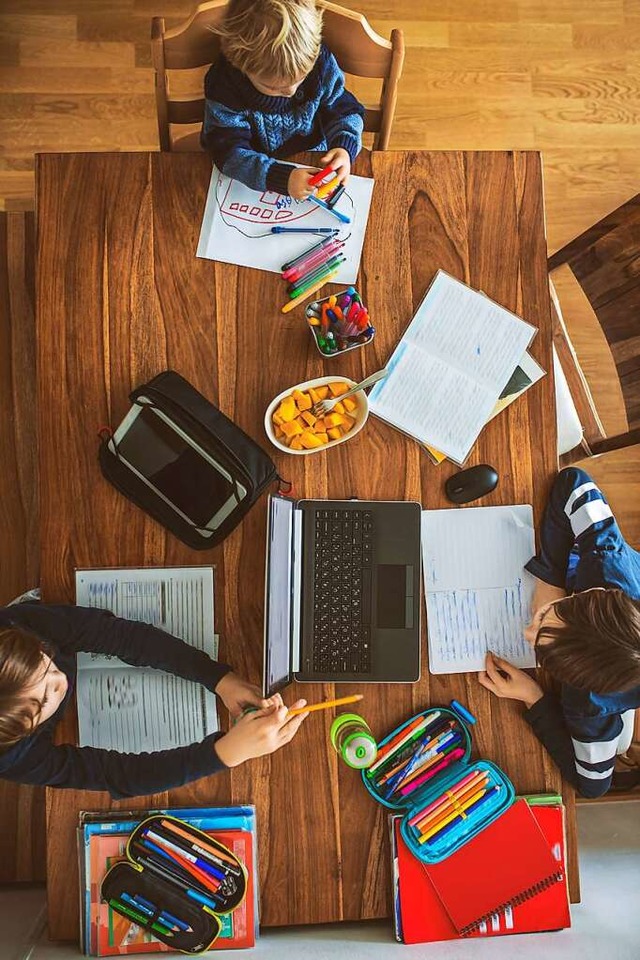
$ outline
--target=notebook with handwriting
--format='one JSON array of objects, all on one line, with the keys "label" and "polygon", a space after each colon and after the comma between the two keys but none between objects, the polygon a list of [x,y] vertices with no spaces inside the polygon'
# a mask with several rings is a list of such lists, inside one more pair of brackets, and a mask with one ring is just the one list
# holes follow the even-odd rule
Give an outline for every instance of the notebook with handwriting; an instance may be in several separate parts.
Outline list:
[{"label": "notebook with handwriting", "polygon": [[494,914],[516,906],[563,879],[564,873],[551,851],[543,833],[526,801],[519,800],[472,840],[443,861],[423,866],[455,928],[462,935],[473,933],[483,923],[489,921]]}]

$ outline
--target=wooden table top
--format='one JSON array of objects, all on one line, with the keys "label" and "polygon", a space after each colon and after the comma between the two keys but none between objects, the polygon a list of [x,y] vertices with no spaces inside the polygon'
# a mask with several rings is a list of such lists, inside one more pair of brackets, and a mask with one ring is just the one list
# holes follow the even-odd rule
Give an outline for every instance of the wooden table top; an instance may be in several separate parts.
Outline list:
[{"label": "wooden table top", "polygon": [[[551,370],[551,336],[540,157],[536,152],[363,153],[354,171],[376,180],[358,284],[378,331],[373,344],[324,364],[307,331],[300,307],[282,318],[283,282],[277,275],[196,259],[195,253],[211,166],[205,155],[131,154],[46,154],[37,160],[39,414],[43,595],[49,601],[74,602],[74,567],[216,564],[216,623],[221,636],[220,657],[256,683],[261,676],[266,502],[262,499],[219,549],[195,554],[132,505],[102,478],[97,464],[97,429],[118,423],[128,408],[128,392],[166,367],[178,370],[266,449],[262,415],[268,402],[286,387],[330,371],[359,379],[384,365],[439,267],[479,289],[540,329],[530,351],[545,370]],[[263,923],[273,925],[388,916],[390,897],[386,812],[365,793],[358,774],[339,762],[327,737],[333,711],[310,716],[293,744],[273,755],[162,795],[114,804],[105,793],[48,790],[48,872],[51,937],[63,940],[77,935],[75,828],[78,810],[220,803],[253,803],[257,806]],[[473,675],[433,676],[428,672],[424,628],[420,683],[364,687],[363,713],[380,737],[416,711],[458,698],[479,718],[474,733],[475,753],[500,763],[522,793],[560,789],[560,775],[522,718],[520,705],[490,697]],[[412,441],[373,417],[349,443],[311,457],[293,457],[268,449],[283,476],[292,481],[296,496],[419,500],[427,508],[444,507],[443,482],[456,468],[447,462],[436,468]],[[553,384],[549,374],[485,428],[468,463],[490,462],[499,470],[500,484],[483,504],[533,503],[537,522],[557,463]],[[573,796],[567,793],[574,899],[577,895]],[[337,695],[332,685],[306,685],[299,691],[311,702]],[[340,684],[340,696],[359,689]],[[75,736],[70,718],[65,735]]]}]

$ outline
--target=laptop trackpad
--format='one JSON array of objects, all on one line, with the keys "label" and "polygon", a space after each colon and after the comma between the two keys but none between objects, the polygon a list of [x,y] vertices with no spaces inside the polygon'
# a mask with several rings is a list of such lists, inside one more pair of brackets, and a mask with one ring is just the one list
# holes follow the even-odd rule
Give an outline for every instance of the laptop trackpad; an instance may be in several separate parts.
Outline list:
[{"label": "laptop trackpad", "polygon": [[413,565],[402,565],[380,564],[377,568],[377,628],[413,628]]}]

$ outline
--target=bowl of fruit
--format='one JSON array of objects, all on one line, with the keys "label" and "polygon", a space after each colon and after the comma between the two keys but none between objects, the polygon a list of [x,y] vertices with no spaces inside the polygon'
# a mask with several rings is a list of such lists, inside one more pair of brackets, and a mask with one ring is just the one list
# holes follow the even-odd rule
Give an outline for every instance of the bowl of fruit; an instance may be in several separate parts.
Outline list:
[{"label": "bowl of fruit", "polygon": [[[341,443],[356,435],[363,427],[368,417],[369,409],[366,394],[361,390],[342,401],[340,396],[357,384],[349,378],[334,376],[313,379],[284,391],[272,400],[266,411],[264,422],[267,435],[276,448],[284,452],[299,455],[315,453]],[[324,400],[337,400],[330,413],[318,416],[313,411],[315,405]]]}]

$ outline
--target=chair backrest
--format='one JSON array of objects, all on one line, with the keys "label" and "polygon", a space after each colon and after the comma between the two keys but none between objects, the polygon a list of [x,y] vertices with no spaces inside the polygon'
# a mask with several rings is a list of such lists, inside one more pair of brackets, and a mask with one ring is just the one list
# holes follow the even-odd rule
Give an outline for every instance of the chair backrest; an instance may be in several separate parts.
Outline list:
[{"label": "chair backrest", "polygon": [[638,194],[568,244],[549,259],[550,272],[566,263],[585,295],[609,345],[618,375],[629,428],[634,430],[640,427],[640,194]]},{"label": "chair backrest", "polygon": [[[197,137],[181,138],[173,136],[171,126],[201,123],[204,113],[202,76],[198,76],[199,90],[172,94],[170,88],[171,81],[167,71],[186,71],[207,66],[214,62],[219,52],[219,39],[211,29],[223,19],[227,4],[226,0],[211,0],[201,4],[187,21],[169,30],[165,30],[164,18],[153,18],[151,38],[160,146],[161,150],[198,149]],[[364,131],[374,133],[373,149],[387,150],[395,109],[398,83],[404,61],[404,44],[402,31],[393,29],[390,40],[384,39],[373,30],[363,15],[323,0],[318,0],[318,5],[323,11],[323,40],[334,55],[343,73],[356,77],[383,80],[380,98],[376,104],[365,104]]]}]

